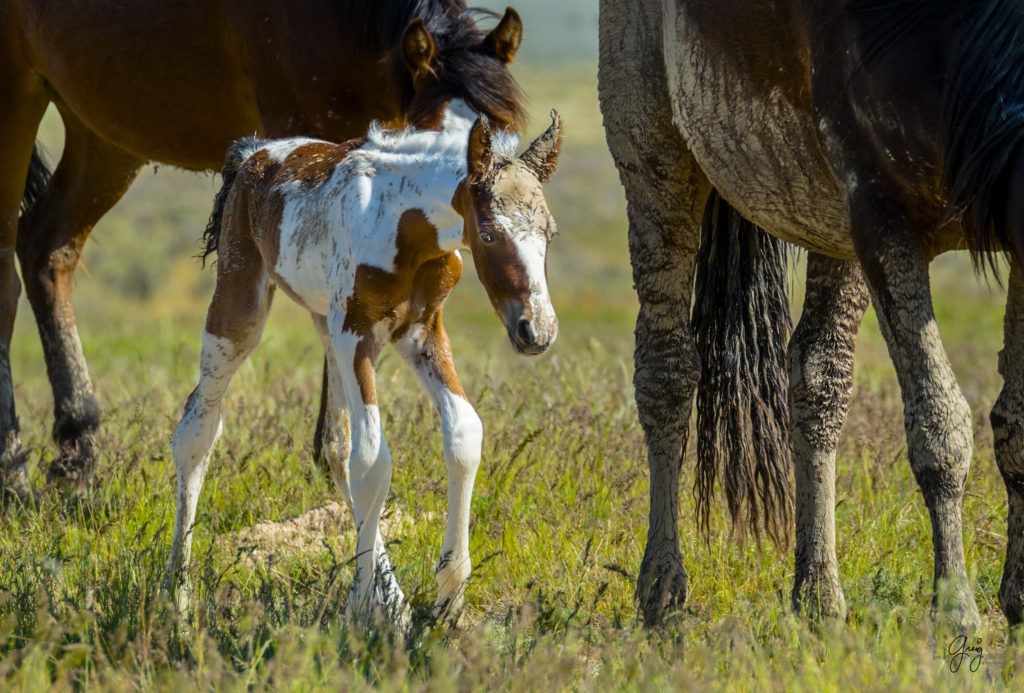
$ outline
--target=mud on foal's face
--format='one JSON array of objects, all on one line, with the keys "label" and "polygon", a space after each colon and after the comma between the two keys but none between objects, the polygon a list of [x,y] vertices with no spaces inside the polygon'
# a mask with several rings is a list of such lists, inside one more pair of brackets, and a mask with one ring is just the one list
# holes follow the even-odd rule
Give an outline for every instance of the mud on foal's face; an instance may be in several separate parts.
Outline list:
[{"label": "mud on foal's face", "polygon": [[512,158],[493,152],[486,118],[478,119],[470,134],[467,179],[460,189],[456,206],[465,220],[465,239],[472,252],[477,272],[498,315],[504,323],[513,346],[522,354],[540,354],[556,339],[558,324],[548,290],[546,274],[546,255],[549,242],[555,231],[555,224],[546,204],[541,185],[555,170],[561,138],[561,122],[552,111],[553,125],[519,157]]}]

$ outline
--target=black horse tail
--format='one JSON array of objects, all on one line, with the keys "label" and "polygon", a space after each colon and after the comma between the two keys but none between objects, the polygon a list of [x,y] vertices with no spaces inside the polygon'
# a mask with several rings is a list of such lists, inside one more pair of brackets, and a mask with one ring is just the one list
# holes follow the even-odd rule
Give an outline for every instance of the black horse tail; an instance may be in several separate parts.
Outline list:
[{"label": "black horse tail", "polygon": [[222,186],[215,198],[213,210],[204,233],[202,242],[203,250],[199,256],[204,267],[208,257],[218,250],[222,218],[225,204],[233,183],[243,163],[254,153],[264,146],[264,141],[257,137],[253,136],[239,139],[229,147],[224,165],[221,172]]},{"label": "black horse tail", "polygon": [[697,397],[697,474],[694,488],[700,528],[709,537],[711,499],[717,477],[721,475],[734,528],[743,536],[750,529],[760,547],[762,530],[780,548],[788,547],[792,515],[791,456],[789,433],[787,347],[792,325],[788,293],[786,245],[743,217],[714,191],[706,206],[697,261],[693,322],[701,368]]},{"label": "black horse tail", "polygon": [[51,172],[43,158],[37,142],[33,148],[20,208],[21,215],[27,213],[41,196],[51,177]]}]

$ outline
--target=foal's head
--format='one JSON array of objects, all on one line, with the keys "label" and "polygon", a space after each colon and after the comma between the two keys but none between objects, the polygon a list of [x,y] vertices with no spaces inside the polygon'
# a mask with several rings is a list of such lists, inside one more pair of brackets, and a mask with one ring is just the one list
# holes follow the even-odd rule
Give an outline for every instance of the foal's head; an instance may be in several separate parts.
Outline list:
[{"label": "foal's head", "polygon": [[485,34],[477,28],[472,11],[433,13],[430,17],[413,20],[405,30],[401,40],[401,57],[412,78],[413,92],[408,110],[408,121],[423,129],[440,127],[445,105],[455,99],[463,100],[476,112],[488,116],[497,127],[518,129],[523,123],[522,94],[507,66],[513,59],[520,45],[523,25],[515,10],[509,8],[493,30]]},{"label": "foal's head", "polygon": [[513,345],[522,354],[542,353],[556,338],[557,320],[548,291],[546,273],[546,253],[550,239],[555,232],[555,223],[547,207],[541,185],[555,172],[561,141],[561,122],[556,112],[552,111],[552,125],[519,156],[511,157],[494,150],[487,118],[479,117],[470,132],[467,160],[467,177],[456,191],[452,204],[464,220],[464,241],[471,249],[478,275],[497,313],[504,323]]}]

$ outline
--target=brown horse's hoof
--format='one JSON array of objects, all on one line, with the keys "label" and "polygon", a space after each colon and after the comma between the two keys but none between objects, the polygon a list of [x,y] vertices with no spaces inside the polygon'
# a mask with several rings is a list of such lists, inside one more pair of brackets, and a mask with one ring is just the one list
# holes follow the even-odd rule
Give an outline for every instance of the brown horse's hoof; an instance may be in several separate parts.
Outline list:
[{"label": "brown horse's hoof", "polygon": [[669,545],[653,547],[648,544],[637,581],[635,596],[645,625],[650,628],[661,625],[669,615],[681,610],[687,598],[687,577],[678,547]]},{"label": "brown horse's hoof", "polygon": [[95,452],[91,435],[84,435],[78,438],[62,442],[60,455],[52,461],[47,474],[47,482],[67,493],[77,493],[86,490],[93,478],[95,469]]},{"label": "brown horse's hoof", "polygon": [[9,438],[0,453],[0,507],[8,507],[12,505],[34,505],[37,499],[36,493],[28,477],[27,460],[15,432]]}]

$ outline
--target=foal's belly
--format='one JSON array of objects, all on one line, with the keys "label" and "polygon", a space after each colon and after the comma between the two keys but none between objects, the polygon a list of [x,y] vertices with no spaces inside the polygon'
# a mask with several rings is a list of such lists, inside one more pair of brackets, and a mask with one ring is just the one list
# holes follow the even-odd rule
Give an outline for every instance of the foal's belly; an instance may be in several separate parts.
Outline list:
[{"label": "foal's belly", "polygon": [[795,106],[780,87],[755,87],[731,63],[725,52],[704,41],[694,23],[675,2],[666,2],[664,29],[664,53],[676,124],[712,185],[744,216],[776,236],[819,253],[840,258],[853,258],[846,203],[826,162],[809,112]]}]

